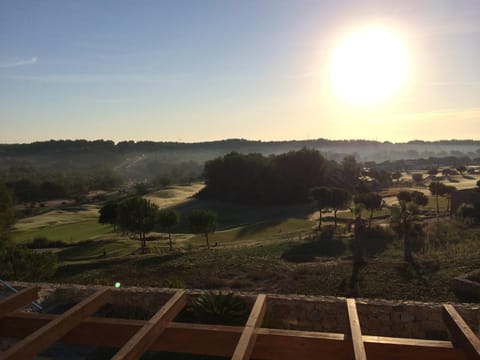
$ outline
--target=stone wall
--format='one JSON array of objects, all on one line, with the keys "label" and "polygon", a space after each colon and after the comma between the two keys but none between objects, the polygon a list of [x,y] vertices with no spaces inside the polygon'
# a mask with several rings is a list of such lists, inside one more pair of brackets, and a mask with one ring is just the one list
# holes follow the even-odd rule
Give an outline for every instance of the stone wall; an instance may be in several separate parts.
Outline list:
[{"label": "stone wall", "polygon": [[452,279],[450,286],[456,296],[462,299],[467,299],[470,301],[480,301],[480,282],[471,280],[473,276],[480,277],[480,269],[472,272],[462,275]]},{"label": "stone wall", "polygon": [[[448,335],[442,319],[442,304],[407,301],[399,301],[368,299],[357,299],[357,307],[363,335],[368,335],[431,339],[447,339]],[[269,294],[267,298],[267,311],[264,322],[264,327],[344,333],[348,326],[348,321],[345,298],[321,296],[313,296]],[[154,313],[159,308],[175,293],[175,289],[129,287],[115,290],[110,302],[114,306],[128,306],[140,308],[150,313]],[[62,302],[79,302],[88,295],[102,288],[101,286],[87,286],[60,284],[36,284],[41,286],[40,300],[45,307]],[[479,334],[480,316],[480,304],[455,304],[455,307],[475,333]],[[236,293],[246,300],[248,304],[253,304],[256,294],[246,293]],[[190,300],[202,294],[202,290],[186,290]],[[20,283],[15,283],[14,287],[21,288],[34,284]]]}]

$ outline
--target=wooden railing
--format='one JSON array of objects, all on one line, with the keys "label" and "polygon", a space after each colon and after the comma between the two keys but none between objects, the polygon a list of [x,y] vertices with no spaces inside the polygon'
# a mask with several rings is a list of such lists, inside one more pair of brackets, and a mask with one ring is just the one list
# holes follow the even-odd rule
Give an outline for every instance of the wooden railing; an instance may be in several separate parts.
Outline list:
[{"label": "wooden railing", "polygon": [[148,350],[224,356],[234,359],[277,359],[281,360],[302,359],[436,359],[480,359],[480,341],[451,304],[442,306],[444,320],[453,342],[362,335],[361,324],[354,299],[347,299],[346,303],[349,325],[347,334],[261,328],[267,305],[268,296],[263,294],[258,295],[245,326],[231,326],[179,323],[172,321],[187,303],[187,296],[184,290],[176,292],[149,321],[89,317],[107,302],[115,289],[106,289],[96,292],[61,315],[56,315],[22,312],[18,310],[37,298],[38,287],[30,287],[0,301],[0,337],[21,338],[18,342],[0,354],[0,359],[30,359],[58,341],[66,343],[119,348],[113,359],[138,359]]}]

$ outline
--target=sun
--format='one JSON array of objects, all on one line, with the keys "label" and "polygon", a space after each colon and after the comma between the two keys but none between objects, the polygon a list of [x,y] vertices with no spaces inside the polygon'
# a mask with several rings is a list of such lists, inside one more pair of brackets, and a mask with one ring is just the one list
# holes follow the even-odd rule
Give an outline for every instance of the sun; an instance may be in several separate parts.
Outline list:
[{"label": "sun", "polygon": [[334,51],[331,69],[331,77],[334,93],[353,105],[366,106],[381,103],[395,94],[404,83],[407,75],[407,52],[399,36],[392,32],[377,28],[370,28],[357,31],[352,33],[344,39]]}]

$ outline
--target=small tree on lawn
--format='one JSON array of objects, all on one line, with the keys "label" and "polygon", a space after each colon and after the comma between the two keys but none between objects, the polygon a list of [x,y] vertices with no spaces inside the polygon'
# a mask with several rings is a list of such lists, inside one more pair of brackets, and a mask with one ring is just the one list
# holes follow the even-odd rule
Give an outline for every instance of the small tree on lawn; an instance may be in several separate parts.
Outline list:
[{"label": "small tree on lawn", "polygon": [[399,181],[402,176],[402,174],[401,173],[397,171],[398,172],[393,172],[391,175],[391,179],[396,181],[397,182]]},{"label": "small tree on lawn", "polygon": [[216,221],[217,215],[213,211],[205,210],[195,210],[188,216],[189,223],[189,227],[191,232],[197,234],[203,234],[206,240],[207,248],[210,249],[209,238],[209,234],[215,232],[217,224]]},{"label": "small tree on lawn", "polygon": [[343,189],[339,188],[331,188],[331,201],[330,205],[332,208],[334,212],[334,226],[336,229],[337,225],[337,211],[343,209],[348,209],[350,205],[351,201],[351,194],[347,191]]},{"label": "small tree on lawn", "polygon": [[439,196],[443,196],[446,192],[446,185],[440,182],[433,182],[429,185],[429,189],[432,195],[434,195],[436,200],[436,205],[437,217],[439,213]]},{"label": "small tree on lawn", "polygon": [[160,210],[158,214],[158,222],[161,227],[166,230],[167,230],[169,237],[169,242],[170,250],[173,250],[172,240],[171,236],[171,232],[174,227],[178,225],[179,221],[179,214],[177,211],[170,209],[163,209],[165,210]]},{"label": "small tree on lawn", "polygon": [[460,171],[460,173],[463,177],[463,173],[468,170],[467,169],[464,165],[460,165],[462,166],[457,166],[456,168],[459,173]]},{"label": "small tree on lawn", "polygon": [[310,189],[309,194],[310,198],[315,201],[316,206],[319,211],[319,223],[318,228],[320,231],[322,223],[322,211],[330,207],[332,202],[332,193],[331,188],[325,187],[317,187]]},{"label": "small tree on lawn", "polygon": [[373,216],[373,211],[382,209],[383,203],[383,198],[380,194],[376,193],[366,193],[362,194],[359,194],[354,197],[354,204],[363,204],[364,208],[370,212],[368,224],[368,228],[370,229]]},{"label": "small tree on lawn", "polygon": [[133,235],[133,237],[137,236],[141,244],[142,253],[145,253],[146,247],[146,234],[152,231],[157,220],[158,206],[143,198],[139,197],[133,197],[120,203],[118,207],[118,224],[121,229],[126,232]]}]

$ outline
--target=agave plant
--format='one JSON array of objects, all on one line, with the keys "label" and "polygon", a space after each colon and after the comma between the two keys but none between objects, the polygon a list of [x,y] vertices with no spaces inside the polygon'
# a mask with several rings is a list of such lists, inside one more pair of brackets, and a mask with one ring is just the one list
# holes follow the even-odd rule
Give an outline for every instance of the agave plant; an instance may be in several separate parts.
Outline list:
[{"label": "agave plant", "polygon": [[212,291],[208,291],[193,301],[192,308],[196,317],[202,322],[214,324],[236,325],[241,324],[246,320],[248,314],[246,304],[243,299],[231,293],[227,294],[215,293]]}]

